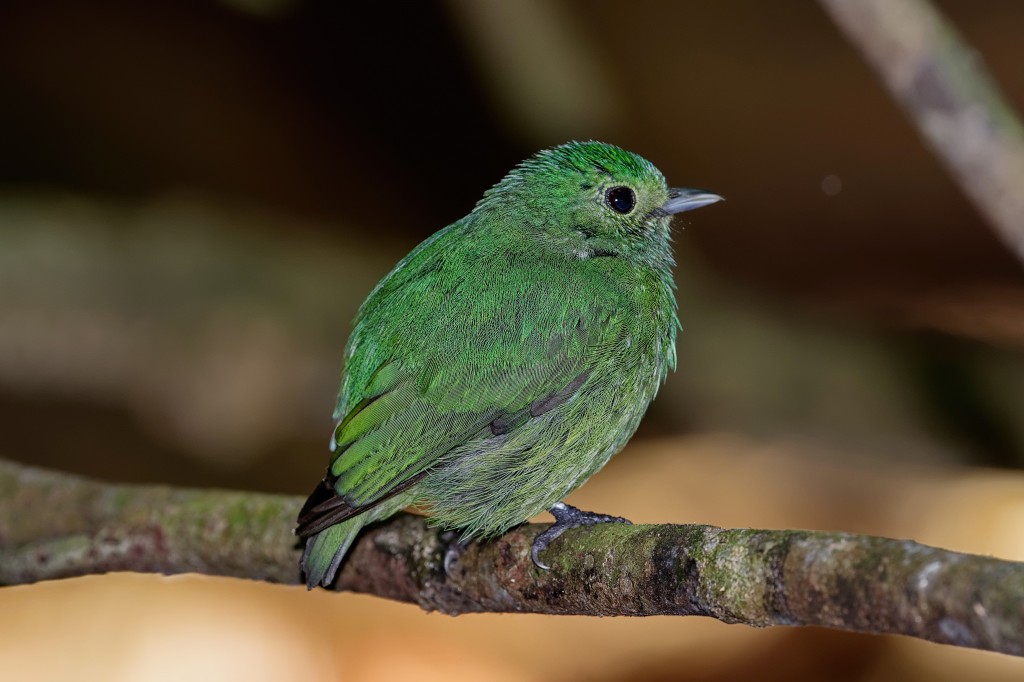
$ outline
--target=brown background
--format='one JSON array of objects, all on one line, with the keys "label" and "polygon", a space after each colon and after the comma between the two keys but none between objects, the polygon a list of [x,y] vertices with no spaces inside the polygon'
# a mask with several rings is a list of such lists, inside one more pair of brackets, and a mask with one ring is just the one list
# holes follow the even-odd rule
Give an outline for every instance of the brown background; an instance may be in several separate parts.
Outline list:
[{"label": "brown background", "polygon": [[[675,184],[704,187],[727,196],[726,203],[676,219],[681,361],[631,446],[577,495],[578,503],[641,521],[838,529],[906,537],[969,551],[1023,559],[1024,476],[1024,272],[970,206],[859,57],[813,2],[468,2],[346,5],[312,0],[260,0],[84,3],[5,0],[0,12],[0,456],[116,480],[305,493],[322,471],[341,348],[355,309],[377,279],[419,240],[468,211],[482,191],[533,150],[571,139],[603,139],[644,154]],[[693,619],[445,618],[379,600],[209,579],[114,576],[0,590],[0,664],[27,677],[106,679],[435,679],[1014,679],[1024,670],[1012,659],[901,640],[808,630],[757,631]],[[1024,106],[1020,44],[1024,4],[939,2],[1020,111]]]}]

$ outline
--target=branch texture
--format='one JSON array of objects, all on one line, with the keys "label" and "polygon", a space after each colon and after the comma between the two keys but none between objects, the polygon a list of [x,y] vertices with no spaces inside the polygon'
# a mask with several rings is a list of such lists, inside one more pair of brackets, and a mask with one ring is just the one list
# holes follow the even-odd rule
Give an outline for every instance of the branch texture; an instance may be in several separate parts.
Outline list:
[{"label": "branch texture", "polygon": [[[566,532],[544,555],[553,570],[539,571],[528,558],[532,540],[546,525],[527,524],[492,542],[471,544],[444,570],[445,557],[454,547],[446,534],[429,527],[422,517],[404,514],[366,529],[343,567],[336,589],[373,594],[452,614],[471,612],[516,612],[601,615],[703,615],[752,626],[815,625],[866,632],[904,634],[943,643],[1024,655],[1024,564],[952,552],[911,542],[842,533],[715,528],[695,525],[603,525]],[[291,529],[302,499],[292,496],[146,486],[113,485],[0,461],[0,584],[10,585],[110,571],[195,573],[299,584],[298,551]]]},{"label": "branch texture", "polygon": [[983,215],[1019,259],[1024,262],[1024,131],[1014,112],[985,71],[977,55],[959,38],[952,25],[925,0],[821,0],[822,5],[881,77],[892,94]]}]

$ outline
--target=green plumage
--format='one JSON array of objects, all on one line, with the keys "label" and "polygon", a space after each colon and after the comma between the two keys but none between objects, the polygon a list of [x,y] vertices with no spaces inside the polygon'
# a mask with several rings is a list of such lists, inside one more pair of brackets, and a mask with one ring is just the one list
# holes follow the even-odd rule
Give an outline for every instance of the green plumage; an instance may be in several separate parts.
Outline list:
[{"label": "green plumage", "polygon": [[348,343],[332,441],[333,458],[325,478],[300,514],[298,534],[308,539],[302,566],[310,587],[331,582],[345,553],[361,526],[415,504],[425,509],[438,526],[460,530],[464,539],[497,535],[555,504],[604,465],[628,440],[675,360],[676,308],[673,292],[669,221],[678,208],[659,171],[643,158],[601,142],[571,143],[536,154],[488,191],[470,214],[432,236],[411,252],[374,289],[361,308]]}]

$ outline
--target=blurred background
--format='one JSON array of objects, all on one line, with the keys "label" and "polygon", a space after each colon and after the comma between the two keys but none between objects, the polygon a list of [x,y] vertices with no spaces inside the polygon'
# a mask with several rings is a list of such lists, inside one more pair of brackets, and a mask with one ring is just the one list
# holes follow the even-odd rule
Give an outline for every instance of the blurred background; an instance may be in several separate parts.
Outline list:
[{"label": "blurred background", "polygon": [[[484,190],[535,150],[571,139],[603,139],[647,156],[674,185],[703,187],[726,196],[728,202],[675,219],[680,316],[679,364],[629,448],[572,498],[577,504],[639,521],[831,529],[904,537],[961,550],[1024,560],[1024,270],[965,199],[860,57],[815,2],[495,1],[349,5],[322,0],[156,0],[145,2],[0,1],[0,457],[116,481],[306,493],[322,474],[343,345],[359,302],[400,257],[428,235],[468,212]],[[212,578],[112,575],[0,590],[0,664],[17,679],[394,679],[593,680],[906,680],[1021,679],[1022,661],[908,640],[803,629],[756,630],[695,618],[609,619],[502,616],[443,617],[379,599]],[[1019,111],[1024,109],[1023,3],[989,0],[983,3],[939,2]]]}]

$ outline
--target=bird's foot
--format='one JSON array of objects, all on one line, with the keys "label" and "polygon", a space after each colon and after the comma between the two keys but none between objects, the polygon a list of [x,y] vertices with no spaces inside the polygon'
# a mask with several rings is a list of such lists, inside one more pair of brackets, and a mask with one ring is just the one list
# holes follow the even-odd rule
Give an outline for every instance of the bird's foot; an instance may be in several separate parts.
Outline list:
[{"label": "bird's foot", "polygon": [[458,533],[453,531],[447,531],[441,535],[441,539],[447,543],[443,561],[443,568],[448,579],[454,579],[453,570],[456,563],[467,548],[469,541],[458,540]]},{"label": "bird's foot", "polygon": [[542,569],[547,570],[551,567],[539,560],[539,553],[545,550],[552,541],[569,529],[603,523],[622,523],[631,525],[631,521],[621,517],[595,513],[581,510],[563,502],[558,502],[549,511],[555,518],[556,522],[549,528],[535,539],[532,548],[532,559],[535,565]]}]

